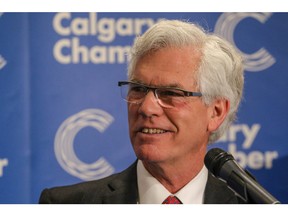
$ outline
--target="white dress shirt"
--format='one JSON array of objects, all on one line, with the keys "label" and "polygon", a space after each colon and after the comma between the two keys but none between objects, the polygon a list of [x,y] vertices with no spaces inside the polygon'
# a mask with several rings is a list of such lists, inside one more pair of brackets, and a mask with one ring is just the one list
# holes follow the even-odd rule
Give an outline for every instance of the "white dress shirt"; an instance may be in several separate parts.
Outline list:
[{"label": "white dress shirt", "polygon": [[[146,170],[141,160],[138,160],[137,167],[137,176],[139,195],[139,204],[161,204],[171,193],[155,178]],[[194,178],[180,190],[173,195],[177,196],[183,204],[202,204],[203,202],[204,192],[208,176],[208,170],[204,165],[203,167],[196,177]]]}]

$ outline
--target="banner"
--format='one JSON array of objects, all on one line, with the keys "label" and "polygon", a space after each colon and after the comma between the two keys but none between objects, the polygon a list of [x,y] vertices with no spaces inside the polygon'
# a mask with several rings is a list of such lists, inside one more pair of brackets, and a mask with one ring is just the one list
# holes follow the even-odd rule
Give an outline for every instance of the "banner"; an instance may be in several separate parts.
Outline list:
[{"label": "banner", "polygon": [[237,120],[219,141],[209,147],[219,147],[232,153],[239,163],[253,174],[260,184],[283,203],[288,203],[287,173],[288,161],[287,125],[288,119],[288,100],[286,99],[288,90],[288,42],[288,13],[96,13],[0,13],[0,174],[0,203],[37,203],[41,192],[44,188],[71,184],[101,178],[123,170],[136,160],[129,138],[126,103],[121,99],[117,81],[127,79],[127,53],[135,38],[161,19],[178,19],[196,22],[208,31],[217,33],[234,44],[244,57],[245,73],[244,99],[241,104]]}]

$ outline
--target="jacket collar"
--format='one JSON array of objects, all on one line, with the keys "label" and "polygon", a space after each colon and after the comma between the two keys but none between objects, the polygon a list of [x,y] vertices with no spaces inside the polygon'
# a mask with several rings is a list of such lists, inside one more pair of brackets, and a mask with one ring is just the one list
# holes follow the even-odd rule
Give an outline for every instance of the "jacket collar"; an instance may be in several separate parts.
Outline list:
[{"label": "jacket collar", "polygon": [[103,198],[103,203],[112,204],[136,204],[138,200],[138,196],[137,175],[137,168],[136,170],[137,161],[136,161],[127,169],[121,173],[116,177],[118,178],[112,178],[110,182],[108,184],[109,191]]}]

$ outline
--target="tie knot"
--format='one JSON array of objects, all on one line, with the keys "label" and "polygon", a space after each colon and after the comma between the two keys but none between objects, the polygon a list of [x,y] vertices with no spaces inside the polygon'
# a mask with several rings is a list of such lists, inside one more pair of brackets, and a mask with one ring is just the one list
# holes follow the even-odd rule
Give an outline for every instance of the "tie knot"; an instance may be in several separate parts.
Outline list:
[{"label": "tie knot", "polygon": [[169,195],[163,202],[162,204],[182,204],[182,203],[177,197],[173,195]]}]

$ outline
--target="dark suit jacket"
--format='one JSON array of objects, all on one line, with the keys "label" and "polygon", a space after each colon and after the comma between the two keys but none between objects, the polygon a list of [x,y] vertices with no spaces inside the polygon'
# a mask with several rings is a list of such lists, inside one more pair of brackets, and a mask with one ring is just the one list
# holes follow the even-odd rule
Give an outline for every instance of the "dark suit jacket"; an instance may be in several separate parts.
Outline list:
[{"label": "dark suit jacket", "polygon": [[[99,180],[91,181],[68,186],[58,187],[43,190],[40,197],[39,202],[41,204],[136,204],[138,200],[138,193],[136,163],[135,163],[122,172]],[[226,184],[214,177],[209,173],[204,196],[204,204],[234,204],[241,203],[241,200],[228,188]]]}]

